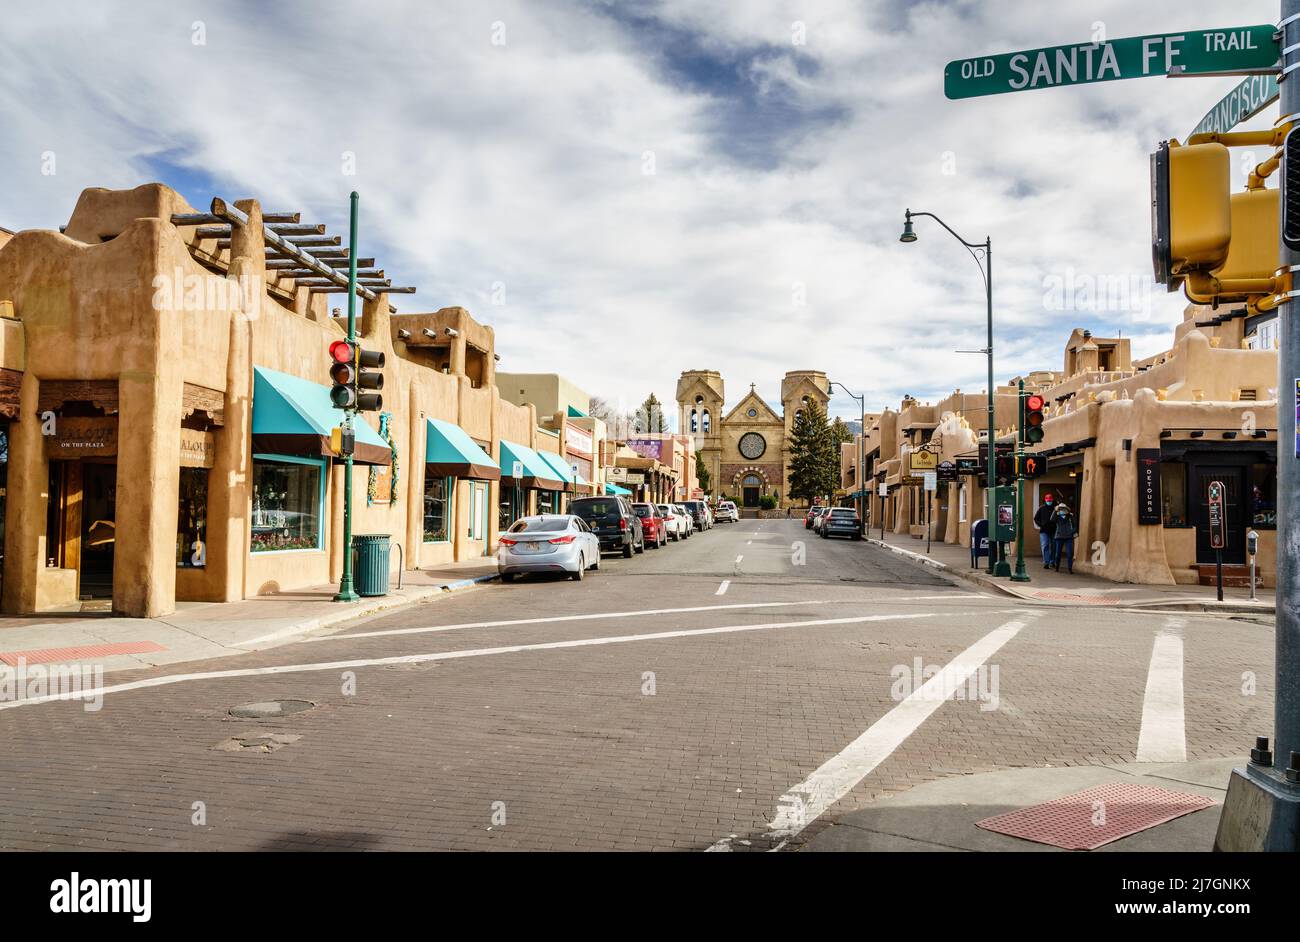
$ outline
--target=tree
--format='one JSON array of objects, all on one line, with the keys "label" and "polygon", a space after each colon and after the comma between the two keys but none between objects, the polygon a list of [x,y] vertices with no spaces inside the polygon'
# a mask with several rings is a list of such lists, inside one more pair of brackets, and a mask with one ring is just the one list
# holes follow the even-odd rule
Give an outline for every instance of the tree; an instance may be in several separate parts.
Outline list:
[{"label": "tree", "polygon": [[826,487],[828,475],[828,455],[832,447],[830,430],[824,413],[817,402],[811,401],[797,415],[790,444],[791,462],[788,497],[810,501],[829,492]]},{"label": "tree", "polygon": [[695,466],[696,474],[701,490],[707,494],[711,492],[711,481],[709,472],[703,460],[702,453],[696,451],[695,456]]},{"label": "tree", "polygon": [[635,431],[640,432],[662,433],[668,430],[666,419],[663,412],[662,404],[653,391],[638,409],[635,418]]}]

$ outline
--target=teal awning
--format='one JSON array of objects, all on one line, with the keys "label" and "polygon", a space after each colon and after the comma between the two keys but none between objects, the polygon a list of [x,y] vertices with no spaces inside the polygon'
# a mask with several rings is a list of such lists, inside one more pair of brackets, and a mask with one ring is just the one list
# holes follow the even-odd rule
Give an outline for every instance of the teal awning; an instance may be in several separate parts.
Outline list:
[{"label": "teal awning", "polygon": [[435,477],[446,476],[478,480],[499,480],[501,476],[500,469],[487,453],[458,425],[440,419],[428,418],[426,428],[426,450],[425,455],[426,473]]},{"label": "teal awning", "polygon": [[605,491],[606,495],[626,496],[633,496],[633,491],[612,483],[605,483]]},{"label": "teal awning", "polygon": [[[328,387],[293,375],[261,367],[254,367],[254,389],[252,431],[254,453],[316,457],[335,457],[330,444],[331,430],[341,425],[344,412],[332,406]],[[355,444],[354,461],[370,464],[389,464],[392,459],[392,448],[361,417],[354,419]]]},{"label": "teal awning", "polygon": [[561,479],[573,489],[588,483],[580,475],[576,475],[571,467],[561,455],[539,450],[537,454],[560,475]]},{"label": "teal awning", "polygon": [[[501,478],[513,481],[516,485],[546,490],[564,490],[564,482],[555,469],[531,448],[503,439],[500,443],[500,454],[499,469]],[[517,461],[521,466],[521,475],[516,478],[514,466]]]},{"label": "teal awning", "polygon": [[577,417],[585,418],[589,417],[587,413],[580,410],[571,405],[567,406],[567,415],[572,418]]}]

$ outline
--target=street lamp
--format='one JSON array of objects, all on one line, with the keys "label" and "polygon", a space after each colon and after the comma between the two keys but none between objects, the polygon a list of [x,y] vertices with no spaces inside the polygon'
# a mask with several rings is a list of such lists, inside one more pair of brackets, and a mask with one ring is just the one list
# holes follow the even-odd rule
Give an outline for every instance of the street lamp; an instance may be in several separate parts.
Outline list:
[{"label": "street lamp", "polygon": [[857,468],[855,475],[858,495],[858,511],[860,531],[865,532],[865,522],[866,518],[865,509],[864,457],[865,437],[865,395],[856,395],[841,383],[828,380],[828,385],[832,387],[837,386],[852,398],[856,399],[859,403],[861,412]]},{"label": "street lamp", "polygon": [[[987,342],[988,384],[987,404],[988,418],[987,479],[987,528],[989,544],[988,571],[990,575],[996,574],[993,556],[995,529],[996,447],[994,389],[993,342],[993,317],[991,283],[991,240],[988,236],[983,243],[973,243],[966,241],[936,215],[926,212],[913,212],[908,208],[905,212],[905,223],[899,242],[911,243],[917,240],[912,221],[913,217],[925,216],[934,219],[966,248],[980,269],[986,288],[987,324]],[[983,264],[981,264],[977,250],[983,252]],[[1016,526],[1022,522],[1017,518]]]}]

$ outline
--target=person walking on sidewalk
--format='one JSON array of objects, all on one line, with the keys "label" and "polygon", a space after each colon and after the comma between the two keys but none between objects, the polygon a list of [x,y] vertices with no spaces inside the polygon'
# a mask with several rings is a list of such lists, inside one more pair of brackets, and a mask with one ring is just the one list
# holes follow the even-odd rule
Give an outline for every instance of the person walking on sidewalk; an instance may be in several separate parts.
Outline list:
[{"label": "person walking on sidewalk", "polygon": [[1053,519],[1054,563],[1055,570],[1059,572],[1063,557],[1067,563],[1069,573],[1073,573],[1073,554],[1075,537],[1077,533],[1077,525],[1068,505],[1063,503],[1056,508]]},{"label": "person walking on sidewalk", "polygon": [[1040,548],[1044,569],[1050,568],[1054,563],[1055,549],[1053,535],[1054,526],[1053,509],[1053,495],[1049,492],[1044,495],[1043,502],[1036,511],[1033,517],[1033,523],[1040,535]]}]

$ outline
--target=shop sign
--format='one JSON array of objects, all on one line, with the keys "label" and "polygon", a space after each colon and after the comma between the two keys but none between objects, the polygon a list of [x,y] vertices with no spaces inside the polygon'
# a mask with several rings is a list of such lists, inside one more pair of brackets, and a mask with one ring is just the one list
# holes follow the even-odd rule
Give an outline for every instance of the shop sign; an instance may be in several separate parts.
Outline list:
[{"label": "shop sign", "polygon": [[629,484],[641,485],[645,483],[646,479],[646,474],[639,472],[628,472],[624,480]]},{"label": "shop sign", "polygon": [[1226,511],[1223,482],[1216,480],[1210,482],[1208,486],[1208,507],[1210,548],[1220,550],[1226,547],[1225,529],[1226,523]]},{"label": "shop sign", "polygon": [[185,467],[210,469],[214,466],[215,448],[215,438],[214,433],[182,428],[180,432],[180,466]]},{"label": "shop sign", "polygon": [[958,468],[957,464],[950,460],[946,460],[938,464],[937,470],[938,480],[944,482],[956,482],[958,479]]},{"label": "shop sign", "polygon": [[1161,453],[1159,449],[1142,449],[1137,449],[1137,486],[1138,524],[1143,525],[1157,525],[1162,523],[1160,477],[1159,473]]},{"label": "shop sign", "polygon": [[611,466],[606,468],[606,480],[613,482],[625,482],[628,478],[628,469],[624,467]]},{"label": "shop sign", "polygon": [[118,432],[118,420],[116,416],[89,417],[59,417],[54,418],[49,434],[45,436],[45,457],[52,459],[73,459],[117,456]]},{"label": "shop sign", "polygon": [[571,424],[566,424],[566,450],[585,458],[591,458],[593,454],[593,439],[591,433],[586,430]]},{"label": "shop sign", "polygon": [[923,450],[919,450],[910,453],[910,467],[913,472],[936,470],[938,465],[938,453]]}]

